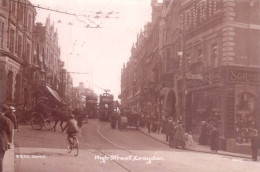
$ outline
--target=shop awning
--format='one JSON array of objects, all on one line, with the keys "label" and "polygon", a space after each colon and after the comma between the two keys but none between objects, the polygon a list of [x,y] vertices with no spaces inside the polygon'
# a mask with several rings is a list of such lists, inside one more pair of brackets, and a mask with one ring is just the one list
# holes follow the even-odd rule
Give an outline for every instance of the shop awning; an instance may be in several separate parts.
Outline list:
[{"label": "shop awning", "polygon": [[62,99],[57,92],[47,85],[46,86],[47,89],[51,94],[58,102],[63,104],[66,105],[68,104],[63,100]]}]

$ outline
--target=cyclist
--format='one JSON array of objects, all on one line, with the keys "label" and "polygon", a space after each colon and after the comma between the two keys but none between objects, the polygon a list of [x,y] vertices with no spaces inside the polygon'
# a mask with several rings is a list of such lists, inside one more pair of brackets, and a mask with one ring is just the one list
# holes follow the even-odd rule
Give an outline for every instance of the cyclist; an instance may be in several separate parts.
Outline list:
[{"label": "cyclist", "polygon": [[[71,113],[68,117],[68,121],[66,125],[65,126],[62,131],[64,132],[66,129],[67,138],[71,146],[72,143],[71,144],[71,139],[69,138],[72,138],[74,134],[76,134],[79,130],[77,122],[75,119],[75,116],[72,114]],[[72,149],[71,147],[69,148]]]}]

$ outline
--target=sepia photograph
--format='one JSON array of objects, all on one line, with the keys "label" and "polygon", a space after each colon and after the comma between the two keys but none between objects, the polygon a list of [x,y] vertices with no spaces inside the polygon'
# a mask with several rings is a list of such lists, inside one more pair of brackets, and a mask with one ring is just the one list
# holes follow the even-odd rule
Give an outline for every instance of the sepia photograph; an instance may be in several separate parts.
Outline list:
[{"label": "sepia photograph", "polygon": [[160,172],[260,172],[260,0],[0,0],[0,172]]}]

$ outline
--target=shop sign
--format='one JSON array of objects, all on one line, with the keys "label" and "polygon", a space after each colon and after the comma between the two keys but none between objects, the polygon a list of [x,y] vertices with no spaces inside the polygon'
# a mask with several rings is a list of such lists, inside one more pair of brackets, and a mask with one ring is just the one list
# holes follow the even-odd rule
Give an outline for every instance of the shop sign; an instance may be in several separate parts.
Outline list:
[{"label": "shop sign", "polygon": [[229,71],[228,77],[228,81],[235,82],[254,83],[259,83],[260,81],[260,72],[254,71],[250,71],[235,69],[233,69]]},{"label": "shop sign", "polygon": [[209,73],[204,77],[201,79],[190,79],[192,78],[187,79],[187,88],[190,88],[202,86],[213,84],[219,82],[220,82],[221,78],[221,74],[220,71],[214,71],[216,72]]}]

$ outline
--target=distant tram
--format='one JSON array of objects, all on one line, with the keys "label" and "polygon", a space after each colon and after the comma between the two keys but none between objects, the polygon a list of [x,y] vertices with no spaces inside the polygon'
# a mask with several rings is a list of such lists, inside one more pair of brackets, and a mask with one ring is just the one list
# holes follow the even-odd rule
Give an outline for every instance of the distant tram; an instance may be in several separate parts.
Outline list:
[{"label": "distant tram", "polygon": [[97,118],[97,108],[98,100],[96,96],[92,95],[87,95],[86,98],[86,113],[88,116],[88,118]]},{"label": "distant tram", "polygon": [[101,121],[106,121],[110,120],[111,115],[113,114],[114,108],[113,95],[108,93],[108,90],[105,90],[105,94],[104,92],[101,96],[100,94],[99,107],[99,116]]}]

